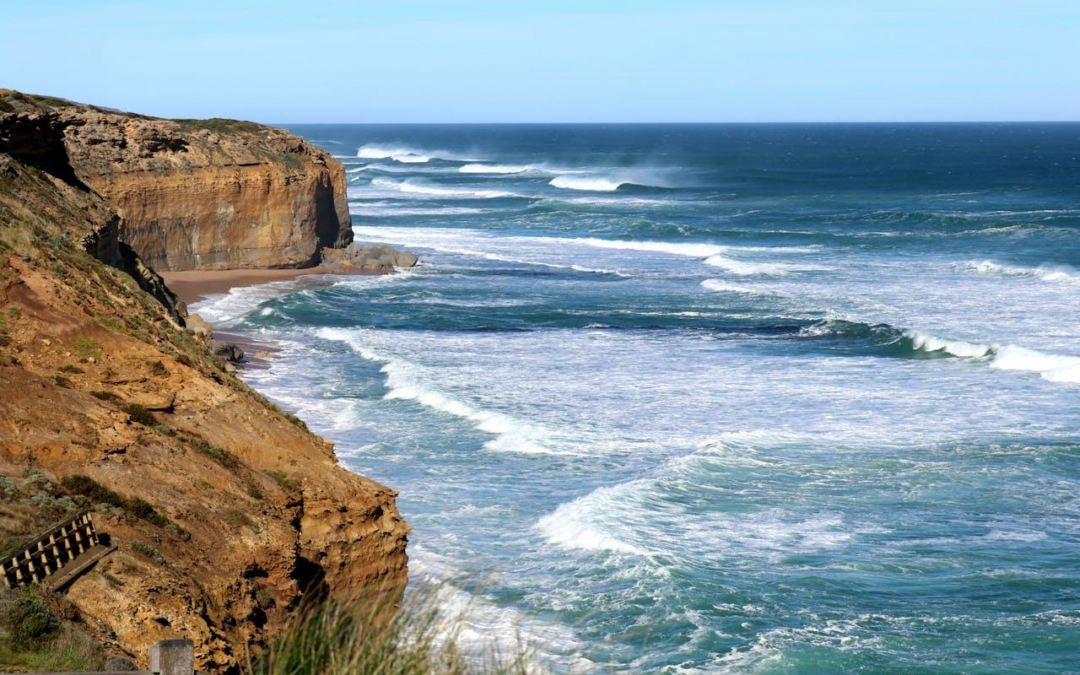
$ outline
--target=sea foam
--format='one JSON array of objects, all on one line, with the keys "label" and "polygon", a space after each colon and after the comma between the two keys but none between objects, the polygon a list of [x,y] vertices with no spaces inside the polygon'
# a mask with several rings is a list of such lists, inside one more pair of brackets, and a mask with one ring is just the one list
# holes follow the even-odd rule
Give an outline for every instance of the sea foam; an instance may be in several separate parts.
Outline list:
[{"label": "sea foam", "polygon": [[415,363],[378,352],[363,342],[363,331],[332,328],[322,328],[315,332],[320,338],[343,342],[365,360],[383,363],[381,370],[386,376],[386,400],[408,400],[446,414],[467,420],[477,429],[496,437],[484,444],[485,448],[493,451],[551,455],[570,454],[547,446],[545,442],[551,434],[541,427],[500,412],[486,410],[442,392],[432,381],[436,379]]}]

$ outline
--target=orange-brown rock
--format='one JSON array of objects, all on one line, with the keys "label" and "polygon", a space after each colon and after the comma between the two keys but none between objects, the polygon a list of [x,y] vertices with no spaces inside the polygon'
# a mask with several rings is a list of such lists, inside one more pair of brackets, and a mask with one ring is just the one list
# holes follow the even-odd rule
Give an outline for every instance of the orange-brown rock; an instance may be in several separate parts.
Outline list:
[{"label": "orange-brown rock", "polygon": [[347,205],[344,167],[329,154],[287,131],[234,120],[167,120],[105,110],[91,106],[68,104],[54,99],[30,98],[0,89],[12,113],[29,118],[51,115],[62,130],[62,142],[75,175],[107,199],[121,217],[121,237],[156,271],[199,269],[277,268],[316,266],[323,247],[343,247],[352,242],[351,221]]},{"label": "orange-brown rock", "polygon": [[[96,259],[110,259],[115,212],[86,184],[105,179],[80,169],[77,177],[65,175],[63,154],[40,138],[41,148],[15,141],[28,127],[0,120],[0,475],[43,509],[69,510],[73,499],[92,509],[99,529],[119,548],[71,586],[67,593],[89,630],[112,649],[133,656],[144,668],[148,645],[160,639],[185,637],[196,641],[197,669],[223,673],[243,661],[246,649],[272,638],[309,587],[321,579],[331,593],[352,596],[369,592],[400,593],[406,581],[406,526],[396,508],[394,491],[339,466],[331,446],[232,376],[202,342],[176,325],[163,305],[141,289],[133,277]],[[132,511],[75,494],[65,496],[59,482],[73,475],[85,475],[128,500],[143,499],[168,521],[153,522]],[[85,126],[143,137],[147,126],[90,111]],[[148,157],[145,172],[112,183],[130,192],[167,197],[152,186],[153,163]],[[9,532],[30,513],[0,499],[0,527]],[[268,187],[281,176],[313,176],[267,164]],[[65,144],[72,129],[53,111],[42,128],[63,130]],[[2,151],[18,152],[22,162]],[[170,180],[183,181],[179,169]]]}]

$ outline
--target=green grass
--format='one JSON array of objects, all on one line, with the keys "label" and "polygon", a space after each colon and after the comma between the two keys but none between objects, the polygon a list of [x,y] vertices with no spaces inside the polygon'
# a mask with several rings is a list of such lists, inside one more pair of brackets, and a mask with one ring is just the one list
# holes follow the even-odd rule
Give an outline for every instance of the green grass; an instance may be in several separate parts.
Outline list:
[{"label": "green grass", "polygon": [[258,132],[265,131],[267,127],[253,122],[220,118],[211,118],[209,119],[179,119],[173,120],[183,125],[199,129],[204,129],[220,133],[237,132]]},{"label": "green grass", "polygon": [[75,339],[73,346],[75,352],[82,358],[93,358],[96,360],[100,360],[102,354],[100,346],[96,341],[86,336],[82,336]]},{"label": "green grass", "polygon": [[459,646],[464,620],[449,619],[438,612],[436,596],[423,597],[417,593],[397,612],[388,599],[353,605],[327,601],[300,608],[282,636],[246,668],[242,675],[472,675],[489,674],[524,675],[529,672],[536,672],[523,649],[518,648],[514,654],[500,654],[495,644],[467,654]]},{"label": "green grass", "polygon": [[113,331],[126,334],[128,332],[125,325],[118,320],[107,317],[102,317],[98,319],[98,323],[104,327]]},{"label": "green grass", "polygon": [[223,515],[224,519],[236,528],[245,527],[251,529],[254,534],[258,534],[260,531],[258,524],[245,514],[239,511],[234,510],[230,510]]},{"label": "green grass", "polygon": [[45,106],[58,107],[68,107],[76,104],[60,98],[50,96],[29,94],[28,96],[36,102]]},{"label": "green grass", "polygon": [[212,446],[204,440],[199,439],[192,442],[192,447],[199,452],[222,466],[231,470],[235,470],[241,466],[240,460],[234,455],[223,448],[216,446]]},{"label": "green grass", "polygon": [[295,483],[283,472],[275,470],[268,469],[263,472],[274,480],[282,489],[289,491],[293,491],[296,487]]}]

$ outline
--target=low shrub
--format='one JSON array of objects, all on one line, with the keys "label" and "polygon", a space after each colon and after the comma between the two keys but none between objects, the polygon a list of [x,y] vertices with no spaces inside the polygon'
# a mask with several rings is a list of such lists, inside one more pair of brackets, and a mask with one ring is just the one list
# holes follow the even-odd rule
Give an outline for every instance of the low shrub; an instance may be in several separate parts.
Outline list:
[{"label": "low shrub", "polygon": [[165,516],[161,514],[147,501],[138,497],[126,500],[124,505],[125,511],[137,518],[144,520],[158,527],[163,528],[167,527],[170,523],[169,519]]},{"label": "low shrub", "polygon": [[305,431],[309,431],[309,429],[305,422],[295,415],[288,413],[283,413],[284,416],[289,422]]},{"label": "low shrub", "polygon": [[224,467],[235,470],[242,464],[237,457],[223,448],[216,446],[212,446],[204,440],[199,439],[192,442],[192,446],[199,452]]},{"label": "low shrub", "polygon": [[123,412],[127,414],[132,421],[147,427],[151,427],[155,426],[157,422],[151,412],[141,405],[132,403],[122,407]]},{"label": "low shrub", "polygon": [[70,493],[84,496],[93,503],[102,503],[114,506],[123,506],[124,500],[119,493],[105,487],[90,477],[80,474],[76,474],[61,478],[61,486]]},{"label": "low shrub", "polygon": [[60,630],[60,622],[52,613],[46,600],[34,590],[25,590],[18,593],[0,617],[0,621],[8,634],[8,641],[19,650],[40,645]]},{"label": "low shrub", "polygon": [[282,488],[290,491],[295,489],[295,485],[291,479],[284,473],[280,471],[268,469],[264,471],[264,473],[275,480],[276,483]]},{"label": "low shrub", "polygon": [[163,555],[157,549],[150,545],[140,541],[134,541],[129,544],[129,548],[134,552],[147,558],[160,565],[164,565],[166,561]]}]

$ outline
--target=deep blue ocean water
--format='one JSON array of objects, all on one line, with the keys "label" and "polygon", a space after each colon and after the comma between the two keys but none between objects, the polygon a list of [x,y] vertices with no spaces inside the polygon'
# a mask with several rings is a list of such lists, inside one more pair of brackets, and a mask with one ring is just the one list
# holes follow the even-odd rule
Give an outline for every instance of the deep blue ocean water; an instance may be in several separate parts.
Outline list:
[{"label": "deep blue ocean water", "polygon": [[415,529],[410,545],[413,586],[445,585],[448,611],[470,607],[466,640],[512,645],[519,635],[553,670],[684,673],[1080,673],[1080,124],[959,125],[294,126],[345,163],[357,242],[386,242],[418,252],[424,264],[413,271],[386,277],[314,277],[233,291],[195,308],[214,324],[280,342],[272,367],[245,378],[334,441],[345,465],[400,490],[399,507]]}]

